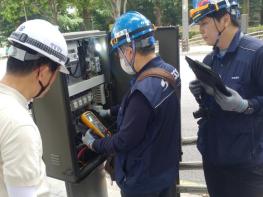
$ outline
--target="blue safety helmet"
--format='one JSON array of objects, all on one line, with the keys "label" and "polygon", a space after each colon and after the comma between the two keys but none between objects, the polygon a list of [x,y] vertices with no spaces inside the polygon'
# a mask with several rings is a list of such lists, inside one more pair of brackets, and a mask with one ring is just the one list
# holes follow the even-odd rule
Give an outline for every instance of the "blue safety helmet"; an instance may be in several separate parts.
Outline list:
[{"label": "blue safety helmet", "polygon": [[[125,44],[130,43],[134,40],[136,42],[135,46],[138,47],[144,47],[153,45],[155,42],[155,40],[153,36],[153,33],[155,29],[152,23],[143,15],[138,12],[134,11],[130,11],[120,16],[116,21],[113,27],[111,34],[111,43],[113,50]],[[142,38],[143,36],[143,39],[139,39]]]},{"label": "blue safety helmet", "polygon": [[231,3],[230,9],[230,13],[234,20],[236,20],[236,21],[240,19],[241,16],[239,3],[235,0],[233,0]]},{"label": "blue safety helmet", "polygon": [[237,20],[240,16],[239,6],[237,2],[235,0],[230,3],[228,0],[201,0],[198,4],[196,8],[190,10],[190,18],[191,18],[193,22],[191,25],[195,25],[207,16],[214,13],[224,9],[229,13],[234,20]]}]

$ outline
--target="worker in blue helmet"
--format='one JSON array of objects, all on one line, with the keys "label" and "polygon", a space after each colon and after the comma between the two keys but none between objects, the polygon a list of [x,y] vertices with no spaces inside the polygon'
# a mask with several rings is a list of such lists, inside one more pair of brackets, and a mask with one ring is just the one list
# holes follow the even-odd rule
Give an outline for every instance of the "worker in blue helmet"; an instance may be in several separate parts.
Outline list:
[{"label": "worker in blue helmet", "polygon": [[[134,12],[129,12],[121,16],[116,22],[112,30],[111,35],[111,43],[113,50],[117,50],[120,57],[120,63],[122,68],[126,73],[131,74],[135,74],[136,72],[134,65],[136,52],[136,48],[138,49],[143,48],[147,48],[153,49],[155,41],[153,36],[154,28],[153,24],[144,16],[142,14],[132,11]],[[125,49],[127,45],[132,51],[131,61],[129,61],[124,53],[124,49]]]},{"label": "worker in blue helmet", "polygon": [[[175,185],[179,170],[180,146],[180,113],[179,100],[176,95],[175,90],[167,81],[157,77],[148,77],[142,80],[136,80],[140,75],[146,71],[153,68],[161,68],[170,73],[176,82],[176,89],[180,87],[180,79],[177,70],[172,66],[168,64],[160,57],[155,54],[155,41],[153,34],[155,29],[151,22],[144,16],[137,12],[127,12],[118,18],[112,29],[112,38],[111,40],[112,48],[119,54],[120,62],[123,71],[134,76],[131,82],[131,88],[123,99],[122,103],[118,111],[117,126],[118,124],[118,132],[111,137],[95,140],[87,133],[83,140],[90,148],[99,153],[115,153],[116,157],[115,175],[117,183],[121,190],[122,197],[171,197],[176,196],[176,189]],[[104,109],[96,109],[102,116],[110,113],[102,113]]]},{"label": "worker in blue helmet", "polygon": [[214,46],[213,51],[204,58],[203,62],[220,75],[231,96],[227,96],[222,93],[218,89],[214,89],[197,80],[191,81],[189,87],[194,96],[201,98],[201,104],[204,110],[202,116],[199,121],[198,142],[197,146],[202,155],[204,172],[209,194],[212,197],[261,197],[263,193],[263,102],[263,41],[243,34],[240,29],[237,19],[240,15],[237,2],[229,2],[226,0],[202,0],[197,7],[190,11],[190,15],[194,23],[199,25],[200,32],[205,42],[210,46]]}]

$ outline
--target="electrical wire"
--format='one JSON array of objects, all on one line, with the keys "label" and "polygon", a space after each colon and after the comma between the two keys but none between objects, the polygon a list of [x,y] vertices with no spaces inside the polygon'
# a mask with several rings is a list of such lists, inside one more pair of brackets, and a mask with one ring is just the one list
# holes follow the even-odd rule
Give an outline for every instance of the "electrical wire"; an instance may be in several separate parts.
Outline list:
[{"label": "electrical wire", "polygon": [[88,146],[84,145],[86,146],[84,147],[78,152],[77,157],[80,162],[80,160],[81,158],[86,151],[87,149],[88,151]]}]

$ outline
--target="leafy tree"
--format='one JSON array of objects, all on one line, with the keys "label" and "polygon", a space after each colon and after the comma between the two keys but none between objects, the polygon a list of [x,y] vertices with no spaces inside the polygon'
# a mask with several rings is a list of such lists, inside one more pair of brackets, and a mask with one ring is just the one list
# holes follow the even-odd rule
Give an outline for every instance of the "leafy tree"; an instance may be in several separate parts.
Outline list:
[{"label": "leafy tree", "polygon": [[106,4],[111,6],[111,10],[112,16],[114,19],[118,18],[121,14],[126,12],[127,0],[104,0]]},{"label": "leafy tree", "polygon": [[240,0],[239,2],[241,6],[241,10],[243,14],[248,14],[249,16],[249,25],[254,25],[263,24],[263,0]]},{"label": "leafy tree", "polygon": [[161,2],[163,3],[161,4],[163,17],[162,18],[162,24],[165,25],[181,25],[182,23],[182,1],[180,0],[166,0]]},{"label": "leafy tree", "polygon": [[75,14],[69,14],[68,9],[70,6],[70,2],[67,0],[41,0],[43,1],[35,0],[2,0],[0,6],[0,42],[7,39],[6,38],[18,25],[27,20],[32,19],[39,18],[47,20],[54,24],[60,25],[62,31],[75,31],[80,30],[80,25],[84,21]]},{"label": "leafy tree", "polygon": [[21,22],[25,21],[26,17],[26,13],[25,15],[26,10],[24,9],[26,5],[25,6],[25,1],[9,0],[2,0],[0,6],[0,43],[5,42],[7,37]]},{"label": "leafy tree", "polygon": [[98,29],[103,30],[107,29],[107,24],[113,21],[113,18],[111,14],[111,10],[109,5],[107,4],[106,0],[71,0],[72,6],[76,7],[77,9],[78,16],[83,19],[83,25],[81,26],[81,30],[85,30]]},{"label": "leafy tree", "polygon": [[80,31],[81,24],[83,24],[83,19],[79,17],[74,14],[68,14],[66,15],[59,15],[58,18],[58,22],[60,29],[60,31],[65,32]]},{"label": "leafy tree", "polygon": [[156,25],[176,25],[181,24],[181,1],[179,0],[134,0],[132,1],[128,1],[128,10],[135,10],[143,14],[148,18]]}]

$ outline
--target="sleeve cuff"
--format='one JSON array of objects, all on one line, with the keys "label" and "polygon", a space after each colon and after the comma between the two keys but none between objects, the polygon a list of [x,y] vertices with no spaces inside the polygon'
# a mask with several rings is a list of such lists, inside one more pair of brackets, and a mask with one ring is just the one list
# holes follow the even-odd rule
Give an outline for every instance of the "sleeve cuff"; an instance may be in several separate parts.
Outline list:
[{"label": "sleeve cuff", "polygon": [[92,150],[95,152],[97,152],[97,148],[98,144],[97,146],[98,140],[94,140],[94,141],[91,146]]},{"label": "sleeve cuff", "polygon": [[254,111],[254,113],[258,112],[261,108],[260,104],[259,103],[256,99],[251,99],[249,100],[248,101],[249,105],[253,107]]}]

